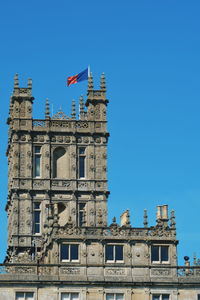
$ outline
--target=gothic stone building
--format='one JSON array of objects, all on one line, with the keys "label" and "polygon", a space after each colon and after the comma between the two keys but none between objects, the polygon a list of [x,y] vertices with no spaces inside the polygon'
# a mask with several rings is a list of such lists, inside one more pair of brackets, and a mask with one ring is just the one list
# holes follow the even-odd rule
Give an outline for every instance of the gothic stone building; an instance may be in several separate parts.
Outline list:
[{"label": "gothic stone building", "polygon": [[106,115],[107,105],[105,79],[102,74],[99,90],[94,90],[92,75],[88,80],[88,88],[86,104],[80,97],[79,115],[76,119],[75,105],[73,101],[71,117],[67,116],[61,111],[50,117],[48,100],[46,104],[45,119],[32,119],[32,108],[33,100],[31,79],[26,88],[19,87],[17,75],[15,79],[14,90],[11,98],[8,122],[9,128],[9,136],[7,153],[9,169],[8,188],[8,200],[6,208],[8,219],[8,248],[6,260],[1,266],[0,283],[0,300],[187,300],[200,300],[200,274],[199,261],[195,259],[194,266],[190,266],[189,259],[185,257],[185,266],[179,267],[177,263],[177,243],[174,211],[171,211],[169,220],[167,205],[157,206],[157,218],[154,226],[149,226],[146,211],[144,211],[144,226],[140,228],[130,227],[129,212],[125,211],[121,216],[121,223],[117,224],[114,217],[112,224],[108,225],[107,220],[107,201],[109,194],[107,183],[107,148],[108,136]]}]

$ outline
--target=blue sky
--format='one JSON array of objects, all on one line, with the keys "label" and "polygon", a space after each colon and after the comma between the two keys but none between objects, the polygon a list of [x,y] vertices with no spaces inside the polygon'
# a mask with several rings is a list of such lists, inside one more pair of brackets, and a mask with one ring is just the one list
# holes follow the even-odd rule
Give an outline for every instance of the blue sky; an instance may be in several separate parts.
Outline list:
[{"label": "blue sky", "polygon": [[200,1],[152,0],[128,0],[76,1],[60,0],[56,2],[51,0],[36,1],[8,1],[0,3],[0,35],[1,39],[0,56],[0,80],[1,110],[0,128],[1,132],[0,157],[1,168],[0,173],[1,190],[0,207],[1,227],[0,260],[2,261],[5,255],[7,232],[6,215],[4,211],[7,195],[7,163],[5,155],[7,143],[7,129],[6,121],[8,113],[9,99],[12,92],[14,74],[19,73],[21,87],[25,85],[29,76],[33,79],[34,111],[34,118],[44,118],[44,101],[48,97],[55,113],[61,105],[63,110],[70,115],[71,99],[77,100],[82,93],[86,99],[87,82],[82,82],[67,89],[65,82],[67,77],[83,70],[90,64],[96,87],[98,89],[101,72],[105,72],[107,80],[107,95],[110,100],[108,114],[110,136],[108,153],[109,165],[109,188],[111,192],[109,199],[109,221],[115,215],[118,219],[123,210],[130,208],[132,226],[143,226],[143,209],[147,207],[150,226],[155,224],[156,205],[168,204],[170,209],[175,208],[179,244],[178,251],[180,264],[184,255],[193,256],[194,250],[200,258],[199,212],[200,208],[200,124],[199,120],[200,110],[200,18]]}]

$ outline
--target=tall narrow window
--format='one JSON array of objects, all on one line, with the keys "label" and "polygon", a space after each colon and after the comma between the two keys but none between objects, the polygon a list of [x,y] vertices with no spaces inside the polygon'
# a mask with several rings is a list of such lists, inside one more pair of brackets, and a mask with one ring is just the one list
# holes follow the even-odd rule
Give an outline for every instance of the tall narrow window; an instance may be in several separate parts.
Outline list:
[{"label": "tall narrow window", "polygon": [[40,203],[37,202],[32,205],[34,205],[33,210],[33,230],[35,234],[40,234],[41,230],[41,214]]},{"label": "tall narrow window", "polygon": [[83,148],[79,148],[79,178],[85,178],[85,160],[86,156],[85,155],[85,150],[87,149]]},{"label": "tall narrow window", "polygon": [[85,203],[79,203],[79,226],[84,226],[85,224]]},{"label": "tall narrow window", "polygon": [[34,149],[34,167],[33,171],[34,173],[34,177],[40,177],[41,175],[41,147],[39,146],[35,146]]}]

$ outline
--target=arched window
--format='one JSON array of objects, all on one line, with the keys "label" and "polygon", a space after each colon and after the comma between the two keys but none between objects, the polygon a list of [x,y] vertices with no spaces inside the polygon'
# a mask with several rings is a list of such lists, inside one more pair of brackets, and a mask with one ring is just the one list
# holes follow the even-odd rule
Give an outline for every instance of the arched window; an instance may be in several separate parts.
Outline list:
[{"label": "arched window", "polygon": [[53,178],[66,178],[68,177],[67,162],[67,153],[65,149],[61,147],[57,148],[56,148],[53,153]]}]

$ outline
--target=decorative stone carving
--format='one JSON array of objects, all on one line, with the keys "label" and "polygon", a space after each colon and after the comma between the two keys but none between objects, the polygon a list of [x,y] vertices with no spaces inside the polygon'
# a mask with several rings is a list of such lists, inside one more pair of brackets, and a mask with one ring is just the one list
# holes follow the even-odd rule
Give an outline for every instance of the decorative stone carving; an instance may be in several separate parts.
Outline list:
[{"label": "decorative stone carving", "polygon": [[119,276],[122,275],[126,275],[125,269],[119,268],[106,268],[105,271],[105,275],[111,275],[111,276],[115,275]]},{"label": "decorative stone carving", "polygon": [[80,268],[74,267],[61,267],[61,271],[60,269],[61,274],[65,274],[74,275],[80,274]]}]

